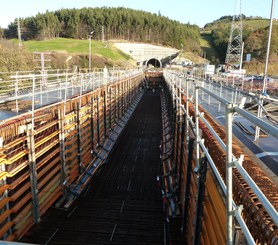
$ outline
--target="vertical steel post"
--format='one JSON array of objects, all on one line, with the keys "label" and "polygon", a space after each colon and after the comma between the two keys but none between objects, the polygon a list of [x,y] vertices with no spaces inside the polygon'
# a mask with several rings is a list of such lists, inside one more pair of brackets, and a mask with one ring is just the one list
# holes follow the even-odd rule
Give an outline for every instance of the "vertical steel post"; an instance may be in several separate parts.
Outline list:
[{"label": "vertical steel post", "polygon": [[82,107],[80,103],[81,102],[77,102],[77,113],[76,111],[77,117],[77,138],[78,150],[77,148],[78,152],[78,164],[79,174],[81,174],[82,170],[82,145],[81,141],[82,143],[81,134],[81,123],[80,121],[81,117],[80,112]]},{"label": "vertical steel post", "polygon": [[35,146],[34,128],[34,124],[35,118],[34,120],[35,100],[35,75],[33,76],[32,91],[32,112],[31,124],[27,125],[27,138],[28,152],[29,150],[28,156],[30,171],[31,192],[32,194],[33,215],[34,222],[37,223],[39,222],[39,203],[38,196],[37,175],[36,165]]},{"label": "vertical steel post", "polygon": [[124,85],[126,78],[122,81],[121,86],[121,117],[123,117],[124,113]]},{"label": "vertical steel post", "polygon": [[78,76],[77,74],[75,78],[75,74],[72,78],[71,76],[71,95],[75,94],[74,93],[74,82],[77,82],[78,80]]},{"label": "vertical steel post", "polygon": [[[211,96],[209,94],[208,96],[208,105],[210,105],[211,100]],[[211,82],[209,82],[209,91],[211,91]]]},{"label": "vertical steel post", "polygon": [[97,140],[99,146],[100,143],[100,111],[99,98],[99,94],[97,97]]},{"label": "vertical steel post", "polygon": [[62,176],[61,181],[63,184],[66,180],[66,166],[65,147],[65,131],[64,127],[66,123],[65,121],[67,106],[66,108],[67,102],[67,92],[68,86],[67,88],[68,78],[68,71],[66,74],[66,80],[64,96],[64,102],[62,107],[61,105],[61,109],[58,110],[59,128],[59,137],[61,152],[60,150],[61,162],[61,174]]},{"label": "vertical steel post", "polygon": [[[186,79],[186,114],[187,112],[186,117],[186,145],[188,144],[189,140],[189,81],[190,80]],[[187,151],[188,153],[188,147],[186,147]]]},{"label": "vertical steel post", "polygon": [[181,86],[182,78],[180,78],[179,81],[179,89],[178,87],[179,95],[179,131],[178,129],[179,134],[178,139],[180,139],[180,151],[178,147],[177,149],[177,165],[178,177],[177,181],[178,185],[178,188],[180,188],[181,170],[182,162],[181,164],[181,159],[179,155],[179,151],[182,152],[183,143],[182,132],[184,124],[183,120],[182,109],[182,99]]},{"label": "vertical steel post", "polygon": [[40,105],[43,106],[43,84],[41,83],[43,83],[41,79],[40,84]]},{"label": "vertical steel post", "polygon": [[182,107],[181,109],[182,101],[181,86],[182,77],[181,79],[180,77],[179,82],[179,91],[178,89],[179,93],[179,114],[180,128],[180,133],[181,131],[182,123],[181,125],[182,117]]},{"label": "vertical steel post", "polygon": [[198,168],[199,166],[199,155],[200,149],[199,142],[200,135],[199,128],[199,86],[197,83],[195,86],[195,122],[196,138],[196,164]]},{"label": "vertical steel post", "polygon": [[94,136],[94,96],[92,91],[91,96],[91,106],[90,110],[91,108],[90,114],[91,112],[91,136],[92,146],[91,144],[92,153],[93,155],[94,149],[95,146],[94,145],[95,141]]},{"label": "vertical steel post", "polygon": [[62,87],[61,81],[59,81],[59,88],[57,92],[57,99],[60,100],[61,100],[62,96],[61,91],[62,90],[61,85]]},{"label": "vertical steel post", "polygon": [[[222,97],[222,89],[223,87],[221,82],[220,87],[219,96]],[[219,100],[218,108],[218,112],[220,112],[221,108],[221,103]]]},{"label": "vertical steel post", "polygon": [[173,78],[172,83],[172,89],[171,91],[172,99],[171,116],[170,114],[171,119],[172,131],[172,146],[171,155],[171,159],[175,168],[176,171],[175,158],[175,151],[176,133],[176,125],[177,109],[176,111],[177,105],[177,97],[176,93],[175,84],[176,81]]},{"label": "vertical steel post", "polygon": [[232,91],[231,102],[234,103],[235,103],[234,98],[234,88]]},{"label": "vertical steel post", "polygon": [[107,102],[107,86],[105,86],[105,89],[103,97],[104,97],[103,100],[104,98],[103,105],[103,117],[104,119],[103,118],[104,128],[104,137],[106,138],[108,130],[107,127],[107,107],[108,109]]},{"label": "vertical steel post", "polygon": [[83,172],[82,171],[82,136],[81,119],[81,115],[82,103],[83,79],[83,75],[82,73],[80,87],[79,102],[77,102],[77,126],[78,144],[78,157],[79,173]]},{"label": "vertical steel post", "polygon": [[[61,105],[61,108],[59,109],[58,110],[59,130],[59,136],[60,148],[61,166],[61,184],[64,184],[66,180],[66,167],[65,150],[65,131],[64,127],[65,123],[65,105],[63,109]],[[66,103],[65,101],[64,103]],[[64,189],[63,190],[64,192]]]},{"label": "vertical steel post", "polygon": [[[209,83],[209,79],[206,80],[204,77],[204,80],[202,81],[202,85],[204,88],[207,80]],[[204,92],[202,89],[201,95],[201,99],[203,102],[204,98]]]},{"label": "vertical steel post", "polygon": [[233,110],[233,105],[231,104],[227,104],[226,107],[226,184],[227,188],[226,199],[227,224],[227,245],[232,245],[233,243],[233,209],[232,202],[233,204],[232,193],[232,185],[233,187],[232,178],[233,173],[232,150],[232,132]]},{"label": "vertical steel post", "polygon": [[196,216],[194,230],[194,240],[193,244],[195,245],[199,245],[201,242],[202,222],[203,214],[203,210],[205,194],[205,186],[207,169],[207,165],[208,161],[206,157],[207,156],[203,156],[200,161],[200,167],[198,171],[199,178],[198,179],[198,184],[196,212]]},{"label": "vertical steel post", "polygon": [[112,127],[112,89],[109,85],[109,90],[108,88],[109,94],[109,129],[113,128]]},{"label": "vertical steel post", "polygon": [[178,201],[181,202],[181,186],[183,171],[184,152],[185,150],[185,132],[186,128],[185,127],[186,115],[184,114],[182,115],[181,113],[181,148],[179,158],[179,171],[178,188],[179,188],[178,195]]},{"label": "vertical steel post", "polygon": [[236,86],[235,91],[235,96],[234,101],[236,102],[237,101],[238,89]]},{"label": "vertical steel post", "polygon": [[[116,113],[117,117],[117,122],[120,118],[120,97],[119,99],[120,95],[119,84],[117,84],[116,87],[116,99],[117,103],[116,101],[117,107],[117,115]],[[120,77],[119,78],[120,80]]]},{"label": "vertical steel post", "polygon": [[182,230],[184,236],[187,232],[188,223],[189,211],[190,198],[191,186],[192,167],[193,154],[194,148],[194,139],[192,138],[191,137],[188,141],[188,156],[187,160],[186,177],[185,193],[185,197],[183,211],[183,219]]},{"label": "vertical steel post", "polygon": [[19,110],[18,101],[18,72],[16,72],[16,76],[15,87],[15,98],[16,102],[15,100],[16,104],[16,112],[17,114]]}]

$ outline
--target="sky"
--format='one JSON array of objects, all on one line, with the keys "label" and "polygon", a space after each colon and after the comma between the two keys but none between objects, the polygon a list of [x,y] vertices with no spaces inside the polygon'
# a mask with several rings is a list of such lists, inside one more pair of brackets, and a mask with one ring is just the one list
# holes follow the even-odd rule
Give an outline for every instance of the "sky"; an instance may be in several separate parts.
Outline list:
[{"label": "sky", "polygon": [[[44,13],[46,10],[53,11],[64,8],[101,7],[125,7],[163,15],[172,19],[185,23],[195,24],[202,28],[206,24],[218,19],[223,16],[228,15],[239,14],[238,0],[0,0],[2,2],[0,10],[0,27],[5,28],[18,17],[22,18],[27,17],[34,16],[38,13]],[[241,0],[241,5],[242,13],[247,16],[260,16],[266,18],[270,18],[271,4],[272,0]],[[274,11],[274,18],[278,18],[278,8],[276,4]]]}]

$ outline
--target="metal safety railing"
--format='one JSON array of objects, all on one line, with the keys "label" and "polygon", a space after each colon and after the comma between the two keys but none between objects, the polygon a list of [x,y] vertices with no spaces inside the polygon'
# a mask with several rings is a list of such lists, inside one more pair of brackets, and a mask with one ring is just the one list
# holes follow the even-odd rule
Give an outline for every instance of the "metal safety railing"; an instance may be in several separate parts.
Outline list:
[{"label": "metal safety railing", "polygon": [[87,91],[93,91],[99,88],[105,84],[107,85],[112,84],[122,79],[140,74],[142,74],[142,70],[135,69],[131,70],[119,69],[110,69],[104,68],[88,73],[83,73],[82,71],[74,70],[75,71],[67,70],[63,70],[51,71],[38,74],[34,73],[26,73],[18,72],[8,77],[11,78],[1,82],[0,97],[0,104],[10,105],[8,109],[18,113],[22,110],[21,107],[26,110],[25,105],[30,104],[34,99],[36,108],[59,101],[77,95],[81,94]]},{"label": "metal safety railing", "polygon": [[[1,120],[0,127],[0,192],[1,196],[0,201],[0,239],[9,240],[17,240],[35,223],[39,222],[40,218],[55,201],[59,198],[58,206],[66,207],[71,204],[72,193],[78,195],[83,191],[91,177],[94,170],[99,169],[114,145],[140,99],[142,83],[144,76],[141,70],[121,72],[116,79],[107,72],[107,78],[102,71],[101,81],[89,81],[90,75],[80,73],[78,82],[74,82],[76,90],[73,97],[67,83],[64,87],[57,85],[49,76],[43,92],[43,103],[47,98],[47,90],[50,89],[52,96],[56,98],[55,103],[47,104],[42,107],[37,100],[41,94],[40,87],[42,76],[36,74],[28,75],[24,74],[13,78],[24,81],[28,80],[30,89],[27,96],[31,97],[31,102],[28,106],[28,111],[20,110],[18,114]],[[61,76],[61,82],[70,81],[70,75]],[[96,84],[95,91],[89,88]],[[58,96],[60,90],[62,97]]]},{"label": "metal safety railing", "polygon": [[[255,244],[254,238],[246,224],[244,219],[241,214],[242,210],[242,206],[237,206],[233,198],[233,169],[236,168],[260,201],[262,205],[275,224],[278,225],[278,215],[277,211],[263,193],[242,165],[243,160],[243,156],[236,158],[233,154],[232,150],[233,124],[233,118],[236,112],[247,120],[260,127],[265,131],[274,137],[278,139],[278,128],[257,117],[251,113],[242,108],[244,101],[241,95],[237,94],[238,102],[235,97],[237,91],[235,88],[229,96],[230,100],[224,98],[221,90],[222,86],[217,86],[217,92],[212,92],[210,88],[212,84],[206,83],[204,79],[194,79],[194,77],[182,76],[178,73],[170,70],[164,70],[164,77],[166,82],[172,93],[173,99],[182,110],[186,116],[187,129],[190,124],[193,129],[196,139],[196,147],[195,151],[197,164],[199,163],[200,153],[200,148],[206,156],[211,168],[219,183],[226,198],[227,220],[227,244],[233,244],[234,240],[233,227],[234,217],[237,220],[244,234],[248,244]],[[226,183],[222,178],[217,168],[215,163],[212,159],[210,153],[201,136],[199,128],[199,119],[204,123],[215,138],[221,147],[226,153]],[[217,112],[221,111],[224,115],[225,121],[226,140],[225,144],[221,138],[206,119],[204,115],[199,109],[199,104],[203,102],[204,92],[210,105],[210,100],[214,99],[214,105]],[[194,103],[195,115],[194,120],[189,114],[188,102]],[[182,95],[186,97],[186,102],[182,101]],[[186,139],[189,140],[188,130],[187,132]],[[223,104],[225,109],[223,111]]]}]

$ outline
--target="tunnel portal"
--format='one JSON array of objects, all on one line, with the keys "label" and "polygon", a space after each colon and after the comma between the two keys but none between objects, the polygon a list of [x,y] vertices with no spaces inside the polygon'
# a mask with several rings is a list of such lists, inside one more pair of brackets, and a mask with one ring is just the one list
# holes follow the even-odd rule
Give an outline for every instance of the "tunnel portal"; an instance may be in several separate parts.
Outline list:
[{"label": "tunnel portal", "polygon": [[152,65],[153,66],[156,68],[161,68],[162,66],[162,64],[160,60],[156,58],[151,58],[146,62],[146,66]]}]

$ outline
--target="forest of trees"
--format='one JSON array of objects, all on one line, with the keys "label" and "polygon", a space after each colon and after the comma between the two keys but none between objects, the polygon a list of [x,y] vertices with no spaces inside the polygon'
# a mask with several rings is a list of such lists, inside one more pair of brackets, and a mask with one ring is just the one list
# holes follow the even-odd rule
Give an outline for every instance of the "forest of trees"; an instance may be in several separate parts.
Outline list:
[{"label": "forest of trees", "polygon": [[[93,32],[92,39],[101,40],[104,34],[105,40],[118,39],[123,39],[129,41],[149,43],[173,47],[187,51],[201,53],[200,46],[200,29],[197,25],[184,24],[161,15],[159,11],[158,14],[152,14],[148,12],[120,7],[118,8],[104,7],[100,8],[62,9],[52,12],[39,13],[35,16],[20,19],[21,36],[23,40],[43,40],[61,37],[79,39],[87,39],[90,32]],[[262,28],[262,22],[267,23],[260,17],[247,17],[243,14],[243,40],[245,43],[244,53],[252,53],[252,59],[263,60],[265,56],[268,28],[266,23]],[[204,31],[211,33],[214,46],[218,53],[220,58],[219,62],[223,63],[225,59],[230,33],[230,26],[233,16],[224,16],[213,22],[205,25]],[[0,29],[0,38],[9,39],[18,38],[18,23],[16,19],[5,29]],[[271,49],[271,59],[277,59],[278,47],[278,25],[274,24],[273,31]]]},{"label": "forest of trees", "polygon": [[[23,40],[28,40],[32,39],[43,40],[58,37],[62,37],[80,39],[86,39],[91,31],[94,31],[93,36],[94,39],[102,39],[102,30],[104,30],[105,39],[123,39],[131,41],[159,44],[178,48],[185,47],[189,51],[200,52],[199,37],[199,27],[195,25],[185,24],[170,19],[159,14],[152,14],[144,11],[134,10],[122,7],[116,8],[103,7],[101,8],[63,9],[54,12],[38,13],[37,16],[20,19],[20,26]],[[16,20],[10,24],[3,34],[4,38],[17,38],[17,31],[18,25]]]}]

